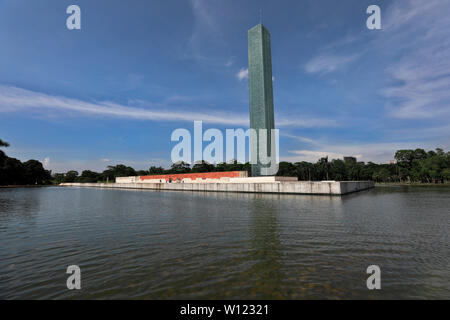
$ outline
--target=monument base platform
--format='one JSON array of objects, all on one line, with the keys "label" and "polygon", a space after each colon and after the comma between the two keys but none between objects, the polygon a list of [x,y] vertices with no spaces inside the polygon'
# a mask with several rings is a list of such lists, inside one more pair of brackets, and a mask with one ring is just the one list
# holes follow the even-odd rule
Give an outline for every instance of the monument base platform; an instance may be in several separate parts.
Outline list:
[{"label": "monument base platform", "polygon": [[180,191],[215,192],[259,193],[284,194],[297,194],[334,195],[343,195],[364,190],[370,189],[374,187],[374,181],[277,181],[276,182],[228,183],[62,183],[61,186],[72,187],[91,187],[100,188],[123,189],[155,190],[164,191]]}]

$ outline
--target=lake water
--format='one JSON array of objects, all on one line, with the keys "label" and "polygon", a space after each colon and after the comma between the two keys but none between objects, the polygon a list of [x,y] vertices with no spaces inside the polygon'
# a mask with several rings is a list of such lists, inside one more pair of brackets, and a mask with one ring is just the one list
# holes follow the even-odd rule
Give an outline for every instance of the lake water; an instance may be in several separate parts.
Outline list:
[{"label": "lake water", "polygon": [[[315,196],[143,191],[88,189],[49,187],[25,189],[0,189],[0,298],[5,299],[229,299],[394,299],[431,298],[450,299],[449,242],[450,187],[382,187],[341,197]],[[81,269],[81,290],[69,291],[66,286],[68,265],[78,265]],[[366,284],[368,265],[378,265],[381,269],[381,290],[368,290]]]}]

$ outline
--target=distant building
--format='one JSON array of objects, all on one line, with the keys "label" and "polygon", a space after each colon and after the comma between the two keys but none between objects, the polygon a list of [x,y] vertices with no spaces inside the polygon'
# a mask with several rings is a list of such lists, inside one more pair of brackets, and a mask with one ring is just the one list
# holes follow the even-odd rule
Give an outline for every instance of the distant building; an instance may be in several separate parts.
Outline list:
[{"label": "distant building", "polygon": [[387,163],[390,164],[395,164],[398,162],[395,160],[391,160]]},{"label": "distant building", "polygon": [[344,157],[344,162],[347,163],[351,164],[355,164],[357,163],[357,159],[356,157],[346,156],[348,157]]},{"label": "distant building", "polygon": [[364,166],[365,164],[365,162],[364,161],[360,161],[360,162],[357,163]]}]

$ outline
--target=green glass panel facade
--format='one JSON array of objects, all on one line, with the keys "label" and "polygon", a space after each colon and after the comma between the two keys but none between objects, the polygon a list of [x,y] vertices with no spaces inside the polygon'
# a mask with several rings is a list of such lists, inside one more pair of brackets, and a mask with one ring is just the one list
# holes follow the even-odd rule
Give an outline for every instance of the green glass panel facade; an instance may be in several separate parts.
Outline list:
[{"label": "green glass panel facade", "polygon": [[[248,31],[248,45],[249,67],[249,72],[248,76],[249,80],[250,108],[250,128],[255,129],[257,133],[256,138],[250,139],[251,150],[256,150],[259,155],[259,129],[267,129],[267,155],[270,156],[271,148],[271,143],[275,143],[271,140],[270,135],[271,129],[275,129],[274,122],[273,89],[270,36],[270,32],[261,24],[259,24]],[[262,175],[261,169],[265,166],[260,163],[258,157],[258,164],[252,164],[252,176],[258,176]]]}]

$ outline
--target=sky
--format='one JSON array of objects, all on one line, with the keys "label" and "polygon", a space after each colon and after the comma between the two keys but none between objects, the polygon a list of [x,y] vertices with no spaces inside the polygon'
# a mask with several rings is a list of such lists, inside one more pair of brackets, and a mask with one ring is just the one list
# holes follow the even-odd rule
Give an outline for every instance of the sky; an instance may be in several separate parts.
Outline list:
[{"label": "sky", "polygon": [[[280,131],[280,160],[316,162],[321,157],[338,158],[355,155],[360,161],[383,163],[393,159],[395,150],[409,148],[450,149],[450,1],[432,0],[342,0],[156,0],[152,1],[86,0],[0,0],[0,138],[12,144],[5,153],[20,160],[37,159],[54,172],[87,169],[101,171],[107,166],[122,163],[138,169],[147,169],[151,166],[171,166],[170,153],[176,143],[170,140],[172,132],[179,127],[193,131],[193,120],[202,120],[204,129],[249,128],[247,30],[259,23],[261,9],[263,24],[271,31],[275,124]],[[381,8],[381,30],[370,30],[366,27],[367,7],[374,4]],[[66,8],[74,3],[81,8],[81,30],[68,30]]]}]

